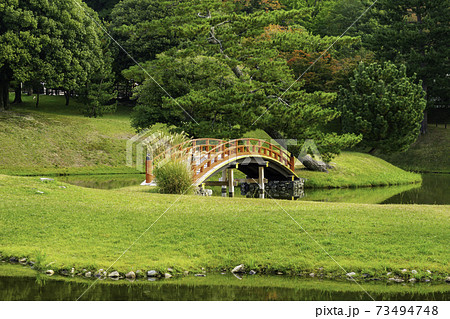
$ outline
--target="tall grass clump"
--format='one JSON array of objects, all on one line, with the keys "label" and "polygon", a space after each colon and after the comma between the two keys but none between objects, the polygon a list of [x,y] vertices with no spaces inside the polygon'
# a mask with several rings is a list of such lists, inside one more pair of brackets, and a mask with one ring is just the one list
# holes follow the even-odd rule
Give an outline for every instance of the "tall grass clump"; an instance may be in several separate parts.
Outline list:
[{"label": "tall grass clump", "polygon": [[169,194],[182,194],[188,191],[192,184],[192,174],[187,164],[180,160],[171,160],[164,163],[160,163],[153,171],[157,182],[158,188],[160,193]]}]

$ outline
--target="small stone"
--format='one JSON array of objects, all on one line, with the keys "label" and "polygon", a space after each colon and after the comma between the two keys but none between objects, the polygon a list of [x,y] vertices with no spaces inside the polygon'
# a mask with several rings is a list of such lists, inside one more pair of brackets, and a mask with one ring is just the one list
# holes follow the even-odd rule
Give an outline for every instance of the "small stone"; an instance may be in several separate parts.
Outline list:
[{"label": "small stone", "polygon": [[429,274],[433,273],[429,270],[427,270],[427,273]]},{"label": "small stone", "polygon": [[250,270],[249,273],[249,275],[255,275],[256,273],[256,271],[252,270]]},{"label": "small stone", "polygon": [[143,277],[145,276],[143,271],[141,270],[136,270],[135,275],[136,273],[136,278]]},{"label": "small stone", "polygon": [[129,279],[134,279],[136,278],[136,274],[132,271],[129,272],[124,276]]},{"label": "small stone", "polygon": [[164,275],[165,276],[163,277],[167,279],[172,277],[173,276],[169,273],[165,273]]},{"label": "small stone", "polygon": [[85,277],[91,277],[92,273],[90,271],[85,273]]},{"label": "small stone", "polygon": [[54,181],[54,179],[50,178],[40,178],[41,181]]},{"label": "small stone", "polygon": [[404,273],[408,271],[407,269],[402,269],[401,272]]},{"label": "small stone", "polygon": [[8,260],[12,263],[17,263],[18,261],[18,259],[16,257],[12,257]]},{"label": "small stone", "polygon": [[157,277],[159,275],[157,271],[153,270],[151,270],[147,272],[147,277]]},{"label": "small stone", "polygon": [[411,278],[410,280],[409,278],[409,282],[413,283],[417,281],[416,280],[415,278]]},{"label": "small stone", "polygon": [[37,190],[36,193],[39,194],[44,194],[44,192]]},{"label": "small stone", "polygon": [[392,274],[392,272],[388,272],[387,275],[388,276]]},{"label": "small stone", "polygon": [[424,282],[430,282],[432,280],[428,279],[425,279]]},{"label": "small stone", "polygon": [[64,189],[66,189],[66,186],[59,186],[59,188]]},{"label": "small stone", "polygon": [[71,271],[72,274],[74,274],[75,270],[75,268],[72,268]]},{"label": "small stone", "polygon": [[196,277],[206,277],[206,274],[195,274]]},{"label": "small stone", "polygon": [[354,272],[350,272],[346,274],[346,276],[351,277],[357,274]]},{"label": "small stone", "polygon": [[418,272],[415,270],[411,270],[412,275],[413,274],[417,274]]},{"label": "small stone", "polygon": [[173,272],[173,269],[171,268],[167,268],[168,273],[169,272]]},{"label": "small stone", "polygon": [[394,281],[392,282],[400,283],[404,282],[404,280],[399,278],[389,278],[389,281]]},{"label": "small stone", "polygon": [[26,264],[27,260],[27,258],[21,258],[20,260],[19,258],[19,263],[24,264]]},{"label": "small stone", "polygon": [[183,275],[184,273],[184,276],[188,276],[189,275],[189,271],[184,271]]},{"label": "small stone", "polygon": [[64,269],[63,269],[59,271],[59,274],[63,276],[69,276],[69,271]]},{"label": "small stone", "polygon": [[112,272],[107,276],[111,278],[116,278],[120,277],[120,275],[118,271],[114,271]]},{"label": "small stone", "polygon": [[283,275],[283,272],[277,272],[277,275]]},{"label": "small stone", "polygon": [[309,276],[311,277],[315,277],[315,274],[314,273],[310,273]]},{"label": "small stone", "polygon": [[445,280],[445,282],[450,283],[450,277],[447,277]]},{"label": "small stone", "polygon": [[245,272],[245,269],[243,264],[241,264],[237,266],[230,271],[233,273],[241,273]]},{"label": "small stone", "polygon": [[50,269],[46,271],[46,274],[50,276],[52,276],[54,273],[54,271]]}]

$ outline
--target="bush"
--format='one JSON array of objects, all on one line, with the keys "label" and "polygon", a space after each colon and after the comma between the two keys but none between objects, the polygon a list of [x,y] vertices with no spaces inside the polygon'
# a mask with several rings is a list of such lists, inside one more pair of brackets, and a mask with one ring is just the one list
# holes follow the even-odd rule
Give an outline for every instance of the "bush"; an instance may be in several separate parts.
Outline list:
[{"label": "bush", "polygon": [[183,161],[172,160],[165,163],[161,163],[156,167],[154,168],[153,172],[155,176],[160,193],[171,194],[183,194],[191,187],[192,183],[192,175],[190,170],[188,166]]}]

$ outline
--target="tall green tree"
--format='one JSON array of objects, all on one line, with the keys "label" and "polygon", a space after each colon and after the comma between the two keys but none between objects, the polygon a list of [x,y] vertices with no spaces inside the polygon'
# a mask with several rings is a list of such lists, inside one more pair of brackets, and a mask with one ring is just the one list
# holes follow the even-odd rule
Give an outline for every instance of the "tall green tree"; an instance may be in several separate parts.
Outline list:
[{"label": "tall green tree", "polygon": [[[406,64],[409,75],[416,74],[422,81],[423,88],[426,92],[427,106],[437,105],[441,107],[448,107],[450,103],[450,80],[448,75],[450,67],[449,57],[450,53],[450,47],[448,43],[450,7],[450,0],[399,0],[395,1],[379,0],[376,5],[373,15],[379,25],[372,33],[367,35],[365,41],[380,60]],[[421,132],[426,132],[426,113]]]},{"label": "tall green tree", "polygon": [[[296,78],[286,59],[281,53],[291,51],[301,45],[307,48],[322,50],[335,39],[331,38],[311,42],[312,37],[305,29],[297,25],[309,13],[304,10],[255,10],[249,13],[233,6],[230,1],[217,8],[217,2],[203,8],[191,6],[184,2],[174,9],[182,16],[180,24],[173,24],[174,30],[185,36],[185,42],[178,47],[157,56],[156,60],[143,65],[159,84],[148,78],[137,90],[138,104],[133,115],[133,125],[140,130],[158,122],[173,124],[193,136],[232,138],[240,137],[245,132],[259,128],[264,130],[274,138],[295,138],[301,140],[314,137],[322,152],[331,154],[341,147],[353,145],[360,140],[357,136],[350,134],[343,136],[323,134],[320,126],[338,117],[340,112],[327,107],[336,97],[335,93],[315,92],[309,93],[302,89],[302,83],[296,83]],[[141,81],[146,75],[137,67],[133,67],[123,74],[131,80]],[[333,140],[333,149],[326,141]]]},{"label": "tall green tree", "polygon": [[68,90],[78,89],[87,82],[89,78],[99,70],[104,62],[101,47],[101,30],[92,19],[98,19],[94,11],[81,2],[57,0],[53,1],[29,1],[5,0],[0,3],[0,92],[2,97],[0,104],[0,109],[8,108],[8,93],[9,83],[13,80],[20,82],[31,81],[37,83],[45,83],[46,87]]},{"label": "tall green tree", "polygon": [[84,1],[88,6],[96,11],[101,18],[108,19],[115,5],[121,1],[119,0],[84,0]]},{"label": "tall green tree", "polygon": [[[109,27],[112,35],[129,54],[138,62],[143,62],[154,59],[156,55],[178,44],[179,40],[171,27],[171,23],[170,19],[174,13],[174,2],[165,0],[125,0],[118,3],[113,9],[111,15],[111,21]],[[120,73],[123,70],[135,64],[126,53],[117,48],[115,58],[116,72]]]},{"label": "tall green tree", "polygon": [[423,111],[426,106],[425,94],[420,83],[415,83],[415,76],[408,77],[404,65],[398,67],[392,63],[386,62],[382,64],[374,63],[368,65],[361,63],[355,71],[353,76],[350,80],[350,89],[343,88],[339,97],[339,106],[342,112],[342,123],[344,131],[363,135],[361,145],[370,148],[370,154],[377,150],[387,152],[405,151],[417,139],[423,117]]}]

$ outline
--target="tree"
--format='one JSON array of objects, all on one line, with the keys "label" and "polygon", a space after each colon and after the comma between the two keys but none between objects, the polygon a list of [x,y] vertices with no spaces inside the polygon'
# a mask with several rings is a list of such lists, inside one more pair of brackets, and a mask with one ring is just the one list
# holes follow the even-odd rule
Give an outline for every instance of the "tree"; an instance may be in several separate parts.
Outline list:
[{"label": "tree", "polygon": [[104,60],[99,69],[93,74],[85,85],[79,90],[80,100],[82,102],[81,110],[83,114],[89,117],[97,117],[101,116],[105,113],[114,112],[117,107],[117,103],[115,100],[117,97],[117,92],[114,88],[114,76],[112,70],[112,57],[108,46],[105,45],[103,54]]},{"label": "tree", "polygon": [[[159,122],[169,123],[195,137],[238,138],[245,132],[259,128],[264,130],[274,138],[295,138],[301,141],[313,137],[329,160],[340,148],[353,145],[359,141],[359,137],[352,134],[341,136],[336,134],[328,135],[321,132],[321,125],[339,117],[339,112],[327,106],[336,98],[336,94],[318,91],[309,93],[302,89],[302,83],[296,83],[294,73],[281,53],[290,51],[302,44],[309,48],[324,48],[327,43],[336,39],[330,38],[312,43],[308,32],[295,24],[305,16],[305,10],[255,10],[251,13],[242,12],[241,8],[225,7],[231,3],[227,1],[223,7],[207,7],[202,11],[185,7],[174,8],[175,12],[183,8],[183,25],[173,25],[188,40],[180,47],[169,50],[143,66],[159,84],[148,78],[137,90],[138,105],[133,114],[133,124],[138,130]],[[123,73],[129,80],[145,80],[145,74],[137,67],[133,67]],[[324,141],[333,139],[333,145]],[[291,29],[288,24],[295,25]],[[186,13],[193,14],[186,17]]]},{"label": "tree", "polygon": [[363,135],[361,146],[371,147],[370,154],[377,149],[386,152],[405,151],[417,139],[419,132],[424,110],[426,106],[425,94],[420,83],[414,83],[416,76],[408,77],[406,73],[406,67],[402,64],[399,68],[389,61],[382,64],[374,63],[368,65],[361,63],[355,71],[353,76],[350,80],[350,89],[343,88],[339,96],[339,106],[342,113],[342,123],[344,131]]},{"label": "tree", "polygon": [[8,107],[8,90],[10,81],[22,82],[31,81],[35,83],[45,83],[47,87],[58,88],[69,90],[80,88],[102,66],[103,60],[100,42],[100,30],[92,19],[97,19],[95,13],[81,2],[65,1],[61,0],[49,2],[45,1],[27,1],[7,0],[0,3],[0,92],[2,97],[0,104],[0,110]]},{"label": "tree", "polygon": [[338,36],[344,33],[349,36],[355,36],[360,34],[360,29],[367,17],[361,16],[366,9],[367,6],[373,3],[373,1],[359,0],[337,0],[333,1],[328,1],[324,3],[320,10],[314,18],[312,22],[312,29],[314,33],[324,36]]},{"label": "tree", "polygon": [[84,0],[84,1],[88,6],[96,11],[101,18],[108,19],[114,6],[121,1],[119,0]]},{"label": "tree", "polygon": [[[169,18],[173,15],[174,5],[173,1],[149,0],[125,0],[118,3],[111,12],[111,22],[109,27],[112,35],[121,45],[136,61],[143,62],[154,59],[156,55],[178,44],[178,40],[174,33],[170,28],[171,20],[164,24],[163,20]],[[121,50],[117,50],[115,59],[116,71],[120,76],[120,72],[134,64],[130,57]]]},{"label": "tree", "polygon": [[[380,0],[376,5],[373,15],[379,25],[373,32],[365,37],[365,43],[375,52],[377,57],[383,61],[390,61],[406,64],[409,75],[416,74],[418,78],[422,80],[423,89],[425,90],[428,108],[438,105],[442,107],[449,107],[450,83],[448,73],[450,66],[449,60],[450,50],[448,43],[448,37],[450,9],[450,0],[400,0],[396,1]],[[426,133],[426,113],[421,129],[422,133]]]}]

